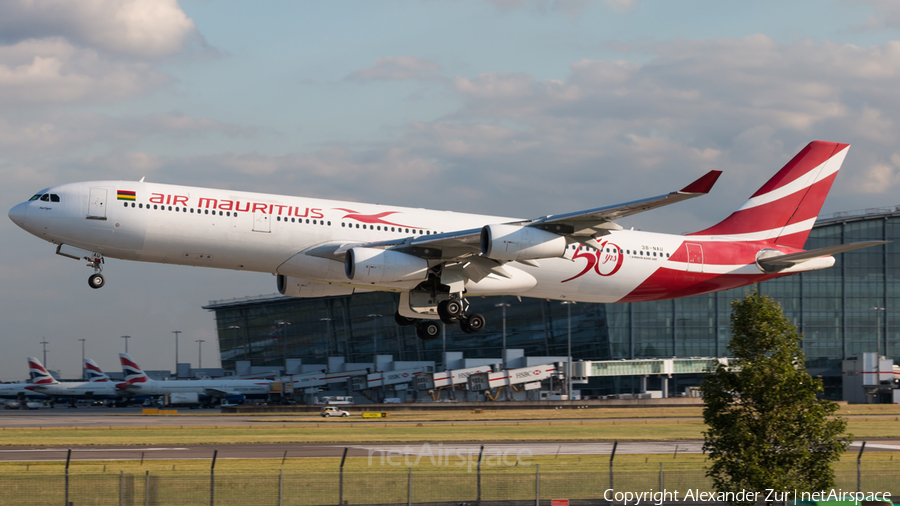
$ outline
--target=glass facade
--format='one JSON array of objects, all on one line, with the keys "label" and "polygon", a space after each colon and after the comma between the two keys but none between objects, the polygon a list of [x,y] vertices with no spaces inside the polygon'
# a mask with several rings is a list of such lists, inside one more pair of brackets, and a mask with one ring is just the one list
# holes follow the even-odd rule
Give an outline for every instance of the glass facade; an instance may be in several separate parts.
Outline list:
[{"label": "glass facade", "polygon": [[[587,360],[728,356],[730,303],[755,288],[751,286],[728,291],[666,301],[620,304],[562,304],[558,301],[504,297],[470,298],[474,311],[485,315],[489,326],[479,334],[464,334],[454,325],[445,326],[446,339],[420,341],[412,327],[399,327],[392,321],[399,297],[391,293],[375,292],[317,299],[295,299],[280,297],[242,301],[216,302],[206,308],[215,310],[223,368],[233,370],[235,360],[251,360],[254,366],[283,366],[285,357],[302,359],[306,363],[324,363],[326,355],[344,356],[347,362],[371,362],[372,353],[393,354],[396,360],[431,360],[440,363],[442,351],[463,351],[467,358],[500,357],[503,346],[503,308],[497,304],[506,304],[506,347],[523,349],[528,356],[565,356],[570,325],[573,358]],[[811,372],[824,376],[829,397],[839,396],[841,360],[870,350],[900,361],[900,208],[820,219],[807,240],[806,249],[859,241],[886,240],[895,242],[837,255],[834,267],[759,283],[759,290],[780,302],[786,315],[804,336],[803,345]],[[604,391],[632,390],[633,379],[623,378],[596,387]]]}]

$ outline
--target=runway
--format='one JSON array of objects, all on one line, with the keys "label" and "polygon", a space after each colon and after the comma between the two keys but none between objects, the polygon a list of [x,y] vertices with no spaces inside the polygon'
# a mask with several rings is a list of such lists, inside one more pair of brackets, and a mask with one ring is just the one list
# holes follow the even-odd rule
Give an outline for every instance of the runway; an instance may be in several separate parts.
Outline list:
[{"label": "runway", "polygon": [[[272,444],[112,446],[72,447],[72,461],[166,460],[204,460],[212,458],[214,451],[218,451],[217,459],[341,458],[346,447],[348,457],[365,457],[380,461],[385,458],[410,460],[418,458],[425,459],[444,457],[477,457],[483,444],[485,456],[521,457],[567,455],[611,455],[613,442],[566,442],[544,441],[516,443],[446,443],[439,442],[417,443],[386,443],[341,445],[337,444]],[[702,441],[672,441],[619,442],[616,447],[616,455],[637,454],[665,454],[702,453]],[[0,462],[58,462],[66,460],[68,448],[60,447],[0,447]],[[866,442],[866,451],[900,451],[900,440]],[[854,443],[848,451],[856,453],[862,443]]]}]

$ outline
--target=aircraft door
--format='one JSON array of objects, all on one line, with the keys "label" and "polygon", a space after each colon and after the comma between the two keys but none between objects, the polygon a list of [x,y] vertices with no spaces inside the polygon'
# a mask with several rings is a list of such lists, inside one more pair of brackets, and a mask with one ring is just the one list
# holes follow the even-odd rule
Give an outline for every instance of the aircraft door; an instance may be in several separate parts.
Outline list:
[{"label": "aircraft door", "polygon": [[702,245],[694,243],[686,243],[686,247],[688,259],[687,272],[696,272],[703,273],[703,256]]},{"label": "aircraft door", "polygon": [[106,220],[107,194],[107,189],[103,188],[91,188],[89,195],[89,207],[87,217],[89,219]]},{"label": "aircraft door", "polygon": [[271,232],[271,228],[270,217],[267,213],[255,212],[254,214],[253,231],[267,233]]}]

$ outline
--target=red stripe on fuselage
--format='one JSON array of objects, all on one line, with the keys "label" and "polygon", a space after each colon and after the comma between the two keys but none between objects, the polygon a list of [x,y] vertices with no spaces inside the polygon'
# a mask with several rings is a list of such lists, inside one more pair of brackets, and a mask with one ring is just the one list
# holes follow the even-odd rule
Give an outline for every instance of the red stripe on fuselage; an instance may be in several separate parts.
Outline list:
[{"label": "red stripe on fuselage", "polygon": [[668,260],[679,262],[688,262],[687,248],[685,244],[698,244],[702,249],[702,263],[706,265],[742,265],[755,263],[758,253],[763,249],[774,249],[786,253],[792,253],[803,250],[777,246],[770,241],[736,242],[702,241],[693,241],[686,237],[685,242],[681,244]]},{"label": "red stripe on fuselage", "polygon": [[757,275],[731,274],[716,274],[696,272],[688,272],[662,267],[655,272],[630,293],[617,302],[637,302],[672,299],[730,289],[783,276],[784,274],[765,275],[761,273]]}]

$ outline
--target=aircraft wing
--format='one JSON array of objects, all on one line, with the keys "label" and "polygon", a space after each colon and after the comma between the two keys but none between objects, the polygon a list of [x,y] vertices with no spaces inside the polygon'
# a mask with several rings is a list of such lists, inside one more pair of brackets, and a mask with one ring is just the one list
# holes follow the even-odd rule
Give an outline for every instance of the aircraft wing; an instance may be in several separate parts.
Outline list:
[{"label": "aircraft wing", "polygon": [[[614,220],[707,194],[720,176],[722,171],[712,170],[680,190],[657,196],[616,205],[557,215],[551,215],[535,219],[508,223],[505,224],[537,228],[569,237],[575,242],[580,242],[599,249],[593,238],[608,234],[610,230],[619,230],[623,229]],[[429,259],[461,259],[480,255],[481,228],[361,244],[348,244],[336,249],[331,249],[331,255],[341,258],[350,248],[358,246],[363,247],[393,249]]]}]

